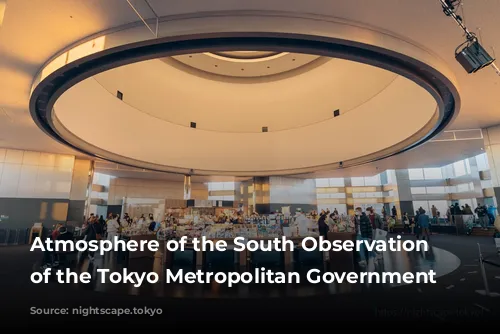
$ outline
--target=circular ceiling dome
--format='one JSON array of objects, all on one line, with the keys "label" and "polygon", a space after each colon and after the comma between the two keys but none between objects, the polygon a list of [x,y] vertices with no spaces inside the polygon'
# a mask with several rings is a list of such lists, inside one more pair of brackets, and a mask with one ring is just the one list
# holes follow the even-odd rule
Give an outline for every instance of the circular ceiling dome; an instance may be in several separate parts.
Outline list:
[{"label": "circular ceiling dome", "polygon": [[211,54],[221,57],[228,58],[233,60],[237,59],[238,60],[252,60],[263,59],[278,55],[279,53],[278,52],[266,51],[222,51],[218,52],[214,52]]},{"label": "circular ceiling dome", "polygon": [[188,72],[193,75],[206,77],[223,76],[225,80],[232,78],[257,78],[270,77],[304,68],[304,70],[311,69],[324,63],[327,60],[317,55],[283,52],[261,51],[228,51],[224,52],[210,52],[182,55],[163,58],[164,62],[173,67],[176,67],[183,71]]},{"label": "circular ceiling dome", "polygon": [[[152,39],[138,27],[119,29],[102,35],[57,55],[42,69],[34,83],[30,106],[32,117],[45,132],[60,141],[87,154],[119,163],[148,169],[188,174],[245,176],[294,174],[354,166],[378,160],[411,149],[438,134],[458,111],[460,100],[451,72],[442,61],[413,43],[346,22],[327,22],[294,15],[279,18],[254,14],[245,16],[183,17],[164,21],[159,28],[159,38]],[[194,27],[186,34],[186,26]]]}]

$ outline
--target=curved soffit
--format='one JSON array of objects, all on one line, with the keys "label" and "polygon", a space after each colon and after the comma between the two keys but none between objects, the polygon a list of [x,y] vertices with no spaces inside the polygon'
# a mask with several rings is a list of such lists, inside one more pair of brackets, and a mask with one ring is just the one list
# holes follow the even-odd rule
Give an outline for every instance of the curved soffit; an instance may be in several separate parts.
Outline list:
[{"label": "curved soffit", "polygon": [[[220,30],[220,17],[215,25],[211,18],[199,18],[199,25],[193,25],[193,19],[176,21],[177,30],[172,28],[172,20],[161,26],[168,29],[172,36],[132,43],[111,49],[118,41],[127,42],[141,34],[137,27],[128,32],[120,31],[106,38],[102,50],[64,64],[50,74],[42,75],[34,90],[31,101],[31,111],[38,125],[52,136],[83,151],[117,162],[151,169],[184,173],[234,175],[257,175],[288,174],[362,164],[386,157],[411,148],[439,132],[453,116],[459,106],[458,93],[446,67],[440,72],[442,64],[430,54],[410,43],[385,36],[379,36],[372,30],[363,34],[354,34],[360,27],[351,27],[345,23],[330,23],[327,30],[323,20],[317,28],[318,36],[299,34],[301,26],[311,32],[311,25],[289,25],[269,20],[256,31],[253,25],[244,26],[252,21],[247,16],[245,20],[237,20],[236,33]],[[222,50],[247,50],[304,53],[352,60],[389,70],[400,75],[395,81],[379,94],[352,111],[336,118],[296,129],[265,133],[231,133],[191,129],[168,122],[158,122],[158,117],[153,117],[114,98],[93,79],[86,78],[118,66],[154,58]],[[179,34],[187,24],[198,29],[201,33],[189,35]],[[276,26],[293,27],[294,33],[276,33]],[[91,137],[83,124],[93,125]],[[116,125],[120,126],[116,133],[105,130]],[[369,44],[359,42],[359,36],[366,41],[367,37],[373,43]],[[332,31],[337,35],[343,31],[344,40],[332,35]],[[84,121],[98,116],[102,121]],[[105,124],[102,132],[96,128],[100,123]],[[384,128],[384,120],[394,123]],[[50,112],[58,98],[55,113]],[[134,132],[140,132],[141,136],[133,136]],[[325,148],[323,143],[334,147]],[[304,23],[305,19],[295,19]]]}]

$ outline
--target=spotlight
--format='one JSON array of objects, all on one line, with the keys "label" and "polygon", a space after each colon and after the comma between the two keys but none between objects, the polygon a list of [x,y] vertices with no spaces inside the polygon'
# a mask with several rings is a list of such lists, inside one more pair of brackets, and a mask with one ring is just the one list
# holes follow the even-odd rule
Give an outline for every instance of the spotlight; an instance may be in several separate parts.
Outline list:
[{"label": "spotlight", "polygon": [[[500,75],[500,70],[494,63],[495,59],[490,56],[480,44],[476,35],[468,30],[464,23],[462,18],[455,12],[457,11],[456,7],[461,4],[461,0],[439,0],[445,15],[452,18],[455,22],[463,31],[467,40],[457,47],[455,51],[455,58],[469,74],[474,73],[487,66],[491,65],[497,74]],[[462,48],[463,44],[466,46]],[[461,47],[462,49],[458,51]]]},{"label": "spotlight", "polygon": [[491,57],[483,47],[479,43],[477,39],[469,43],[460,51],[456,52],[455,57],[456,59],[469,74],[474,73],[483,68],[492,64],[495,59]]}]

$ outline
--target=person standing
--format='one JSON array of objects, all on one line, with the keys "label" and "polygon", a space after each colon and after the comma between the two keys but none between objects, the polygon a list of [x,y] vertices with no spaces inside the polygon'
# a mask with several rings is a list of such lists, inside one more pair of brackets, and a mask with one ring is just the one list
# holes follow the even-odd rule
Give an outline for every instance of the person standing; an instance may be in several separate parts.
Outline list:
[{"label": "person standing", "polygon": [[405,231],[408,233],[412,232],[411,231],[410,227],[410,223],[409,218],[407,212],[404,212],[402,219],[404,230]]},{"label": "person standing", "polygon": [[485,206],[480,204],[479,204],[477,208],[476,207],[475,212],[478,216],[481,227],[485,230],[487,230],[488,222],[489,224],[489,219],[487,215],[487,210]]},{"label": "person standing", "polygon": [[424,213],[426,213],[425,210],[422,210],[418,217],[418,223],[422,233],[423,240],[425,240],[425,237],[427,237],[427,241],[430,241],[430,234],[429,229],[430,221],[429,216]]},{"label": "person standing", "polygon": [[109,219],[106,225],[107,233],[107,240],[112,241],[113,241],[115,237],[119,237],[120,227],[120,225],[117,220],[118,216],[117,214],[113,214],[111,221]]},{"label": "person standing", "polygon": [[[373,232],[372,225],[369,218],[366,213],[362,211],[361,207],[356,208],[354,220],[358,240],[371,240],[373,237]],[[367,265],[367,257],[370,255],[367,250],[363,243],[359,251],[360,259],[359,264],[363,267]]]},{"label": "person standing", "polygon": [[397,210],[394,204],[391,210],[392,216],[395,220],[397,217]]},{"label": "person standing", "polygon": [[[98,222],[97,217],[94,216],[89,222],[89,226],[86,231],[85,236],[85,240],[87,243],[94,240],[98,241],[102,239],[102,230],[101,226]],[[88,251],[86,252],[90,260],[93,261],[94,259],[94,251]],[[80,264],[83,262],[84,258],[82,255],[78,263]]]},{"label": "person standing", "polygon": [[325,240],[327,239],[327,235],[329,228],[326,222],[327,217],[327,213],[323,213],[325,214],[321,214],[318,220],[318,228],[320,236],[322,236]]},{"label": "person standing", "polygon": [[297,215],[296,222],[298,226],[298,232],[300,236],[305,236],[308,234],[309,224],[309,219],[307,219],[302,211],[298,211],[296,215]]}]

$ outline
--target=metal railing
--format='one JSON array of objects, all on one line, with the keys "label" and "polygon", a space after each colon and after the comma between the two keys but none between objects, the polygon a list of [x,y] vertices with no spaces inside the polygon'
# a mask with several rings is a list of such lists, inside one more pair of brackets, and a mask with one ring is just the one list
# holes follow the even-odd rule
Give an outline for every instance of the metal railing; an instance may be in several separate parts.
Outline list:
[{"label": "metal railing", "polygon": [[31,228],[27,228],[23,229],[0,229],[0,246],[22,245],[27,244],[29,240],[29,236]]}]

